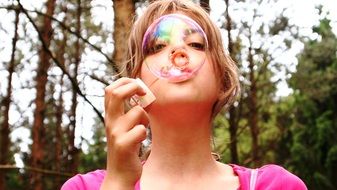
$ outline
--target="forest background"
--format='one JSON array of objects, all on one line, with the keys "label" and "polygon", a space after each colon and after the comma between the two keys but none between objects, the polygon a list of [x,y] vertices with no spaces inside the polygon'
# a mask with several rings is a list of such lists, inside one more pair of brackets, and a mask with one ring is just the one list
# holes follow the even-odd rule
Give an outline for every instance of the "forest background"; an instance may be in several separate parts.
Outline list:
[{"label": "forest background", "polygon": [[[149,2],[138,0],[47,0],[43,1],[13,0],[0,0],[0,129],[0,190],[15,189],[59,189],[63,182],[76,173],[104,168],[106,156],[103,117],[104,87],[111,83],[119,72],[118,67],[124,57],[127,36],[135,16],[141,14]],[[303,179],[309,189],[337,189],[337,142],[336,138],[337,124],[337,12],[333,1],[237,0],[202,0],[194,2],[201,4],[210,14],[221,30],[226,48],[237,64],[240,70],[241,93],[234,105],[219,114],[214,123],[214,151],[218,153],[223,163],[234,163],[250,167],[257,167],[269,163],[278,163]]]}]

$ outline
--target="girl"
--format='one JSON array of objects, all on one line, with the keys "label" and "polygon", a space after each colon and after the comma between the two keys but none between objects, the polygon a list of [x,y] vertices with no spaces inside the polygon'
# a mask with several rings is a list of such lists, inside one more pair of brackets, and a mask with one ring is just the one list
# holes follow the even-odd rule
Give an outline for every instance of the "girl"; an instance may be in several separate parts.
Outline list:
[{"label": "girl", "polygon": [[[125,66],[128,77],[119,79],[105,89],[105,121],[107,140],[107,170],[98,170],[82,175],[77,175],[67,181],[63,186],[63,190],[75,189],[128,190],[136,189],[149,190],[180,190],[197,189],[203,190],[289,189],[301,190],[306,188],[303,182],[296,176],[279,166],[269,165],[254,170],[235,165],[222,164],[216,161],[212,155],[211,143],[212,120],[224,105],[228,107],[239,90],[237,71],[236,66],[224,50],[219,30],[202,8],[190,1],[176,0],[161,0],[152,2],[145,12],[135,23],[130,36],[129,43],[128,60]],[[142,163],[138,156],[140,144],[146,137],[147,126],[151,126],[152,137],[151,152],[146,160]],[[139,103],[126,111],[124,102],[131,99]],[[169,24],[182,26],[183,30],[174,28],[168,32],[167,28]],[[149,87],[150,91],[137,80],[133,78],[139,78]],[[157,99],[152,103],[151,91]]]}]

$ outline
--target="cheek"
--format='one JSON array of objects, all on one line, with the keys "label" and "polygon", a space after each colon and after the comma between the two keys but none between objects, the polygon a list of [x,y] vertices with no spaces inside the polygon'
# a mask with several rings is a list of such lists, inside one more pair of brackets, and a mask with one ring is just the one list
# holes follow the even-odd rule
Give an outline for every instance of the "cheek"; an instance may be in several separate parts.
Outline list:
[{"label": "cheek", "polygon": [[144,73],[145,73],[147,69],[145,64],[143,63],[142,62],[140,73],[140,78],[143,79],[144,77]]},{"label": "cheek", "polygon": [[140,74],[140,78],[142,79],[144,83],[148,85],[152,83],[152,80],[153,82],[156,78],[149,70],[146,65],[145,63],[142,63]]},{"label": "cheek", "polygon": [[140,72],[139,77],[148,87],[153,93],[158,94],[153,91],[157,90],[155,88],[156,85],[153,85],[157,82],[158,78],[153,75],[149,70],[146,64],[144,63],[143,62],[141,68]]},{"label": "cheek", "polygon": [[220,84],[215,71],[216,67],[214,67],[212,62],[211,59],[208,58],[208,59],[203,67],[204,67],[199,74],[201,74],[200,78],[201,80],[199,81],[203,84],[201,85],[204,86],[205,92],[208,92],[211,97],[211,99],[217,100],[220,92]]}]

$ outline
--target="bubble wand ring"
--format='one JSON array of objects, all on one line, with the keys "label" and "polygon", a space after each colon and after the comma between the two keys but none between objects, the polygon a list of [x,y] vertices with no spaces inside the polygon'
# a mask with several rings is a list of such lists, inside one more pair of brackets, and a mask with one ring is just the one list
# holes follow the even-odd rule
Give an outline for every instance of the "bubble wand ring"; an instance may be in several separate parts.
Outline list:
[{"label": "bubble wand ring", "polygon": [[177,69],[181,70],[184,70],[189,63],[190,62],[189,57],[189,56],[186,52],[185,50],[181,49],[181,50],[173,52],[173,53],[169,55],[169,58],[173,66],[174,65]]},{"label": "bubble wand ring", "polygon": [[[203,30],[194,20],[187,16],[180,14],[172,13],[174,14],[170,14],[162,16],[154,21],[148,28],[144,34],[144,36],[148,36],[150,32],[154,30],[158,23],[162,21],[163,19],[173,17],[181,18],[189,22],[189,24],[193,25],[193,26],[197,27],[199,33],[200,31],[205,38],[205,46],[208,47],[208,41],[206,36],[207,36],[205,32]],[[142,48],[144,49],[149,40],[148,38],[143,38],[142,44]]]},{"label": "bubble wand ring", "polygon": [[[203,65],[206,59],[206,51],[208,47],[208,41],[205,33],[199,25],[193,20],[185,15],[177,14],[168,14],[156,19],[148,28],[144,35],[142,43],[143,53],[145,57],[144,62],[152,73],[159,78],[167,79],[170,82],[180,82],[193,77]],[[166,60],[162,56],[166,54]],[[152,57],[158,57],[155,59]]]}]

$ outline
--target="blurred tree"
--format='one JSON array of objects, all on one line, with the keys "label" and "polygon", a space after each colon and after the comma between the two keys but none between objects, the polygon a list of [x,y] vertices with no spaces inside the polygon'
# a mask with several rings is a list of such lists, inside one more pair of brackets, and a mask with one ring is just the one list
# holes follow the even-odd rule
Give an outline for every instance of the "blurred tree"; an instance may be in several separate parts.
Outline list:
[{"label": "blurred tree", "polygon": [[[16,50],[17,42],[19,37],[18,33],[19,17],[20,13],[17,9],[15,12],[14,29],[14,36],[12,40],[12,49],[11,56],[7,71],[8,71],[7,90],[6,95],[2,100],[1,98],[0,109],[1,107],[0,112],[3,116],[0,121],[1,127],[0,140],[0,165],[10,164],[11,162],[11,154],[10,147],[11,143],[10,140],[10,136],[11,128],[9,122],[9,114],[10,106],[12,99],[12,80],[13,74],[15,70],[15,67],[18,61],[16,58],[16,54],[17,48]],[[6,187],[5,181],[6,183],[6,177],[5,173],[1,172],[0,173],[0,189],[4,190],[8,189]]]},{"label": "blurred tree", "polygon": [[[59,12],[66,13],[62,22],[52,19],[64,27],[54,28],[54,31],[62,34],[55,36],[51,42],[49,52],[56,52],[53,60],[58,63],[56,68],[53,64],[49,70],[65,69],[59,74],[52,72],[49,73],[45,97],[46,101],[46,113],[45,122],[46,126],[45,139],[51,139],[44,144],[45,151],[50,150],[56,150],[49,153],[45,156],[44,163],[39,166],[44,171],[38,170],[31,171],[39,173],[43,176],[43,185],[45,189],[59,189],[69,173],[76,173],[78,168],[79,162],[80,148],[81,144],[75,146],[75,134],[77,119],[76,115],[77,109],[77,94],[80,87],[78,80],[78,71],[81,60],[81,55],[86,54],[82,51],[87,47],[79,40],[88,41],[82,37],[82,31],[85,31],[86,39],[96,35],[99,27],[91,22],[91,5],[89,1],[81,2],[77,0],[72,2],[71,0],[66,2],[58,4],[54,12]],[[55,171],[59,173],[52,174],[56,176],[55,180],[51,180],[51,177],[48,171]],[[64,80],[63,77],[66,73],[72,81]],[[102,33],[101,38],[104,40],[106,34]],[[70,96],[62,96],[67,92]],[[69,28],[75,29],[70,33]],[[82,22],[84,23],[82,29]]]},{"label": "blurred tree", "polygon": [[[238,150],[237,145],[238,141],[237,140],[237,131],[239,127],[238,124],[239,118],[239,114],[241,111],[242,106],[238,107],[233,105],[229,108],[229,125],[230,145],[231,163],[238,164],[239,162]],[[229,13],[229,0],[225,0],[226,5],[225,14],[226,22],[225,27],[227,32],[228,46],[228,50],[230,55],[234,62],[238,64],[239,60],[237,58],[239,53],[238,46],[240,46],[240,41],[238,40],[235,44],[233,41],[232,36],[233,24],[232,19]]]},{"label": "blurred tree", "polygon": [[[55,149],[54,167],[56,172],[60,172],[64,170],[65,160],[64,156],[67,151],[64,150],[66,144],[64,132],[63,127],[64,122],[63,121],[63,116],[65,111],[64,104],[64,98],[63,96],[64,92],[63,87],[64,89],[64,73],[62,73],[60,77],[59,82],[60,90],[58,98],[53,103],[53,107],[55,107],[55,135],[54,139]],[[57,51],[56,56],[60,63],[62,67],[66,67],[66,50],[68,39],[68,34],[65,28],[61,28],[61,31],[63,38],[58,40],[57,38],[54,43],[59,47],[59,51]],[[64,2],[59,6],[61,12],[65,13],[66,16],[64,17],[62,23],[66,23],[69,18],[68,9]],[[58,175],[55,179],[53,189],[60,189],[61,185],[63,181]]]},{"label": "blurred tree", "polygon": [[[52,27],[52,21],[50,17],[43,17],[43,23],[40,28],[41,34],[44,41],[44,45],[41,45],[39,52],[39,62],[37,70],[37,74],[35,79],[36,83],[36,97],[35,101],[34,122],[32,128],[32,137],[33,141],[31,153],[31,167],[39,167],[43,166],[44,159],[45,155],[45,148],[44,146],[46,142],[45,135],[45,125],[44,123],[46,108],[45,98],[46,94],[46,86],[48,79],[48,72],[51,62],[50,64],[51,59],[46,49],[44,48],[49,48],[50,43],[52,39],[53,30]],[[42,179],[42,175],[39,173],[34,173],[33,171],[31,179],[31,188],[35,190],[43,190]],[[46,15],[53,16],[55,8],[55,4],[56,0],[48,0],[46,3]]]},{"label": "blurred tree", "polygon": [[[48,69],[44,68],[44,79],[34,80],[40,84],[45,81],[44,97],[43,122],[43,128],[40,128],[38,133],[40,142],[39,148],[40,154],[43,150],[43,160],[39,156],[39,161],[35,166],[31,165],[33,155],[29,151],[25,153],[20,153],[25,164],[23,169],[16,173],[8,172],[8,183],[10,188],[21,189],[17,187],[32,188],[36,186],[29,186],[26,179],[32,179],[28,174],[33,174],[43,180],[42,185],[45,189],[58,189],[65,179],[64,176],[69,177],[68,170],[73,172],[78,169],[79,159],[74,159],[74,152],[79,156],[79,151],[71,151],[75,149],[80,150],[80,145],[75,146],[75,129],[76,111],[78,102],[73,100],[77,99],[77,92],[90,104],[90,102],[82,91],[85,86],[84,81],[78,81],[79,75],[84,78],[90,75],[88,71],[77,73],[80,68],[81,56],[87,54],[82,50],[93,51],[97,51],[104,56],[103,52],[99,51],[101,47],[100,41],[94,42],[97,44],[89,43],[89,38],[93,36],[105,42],[108,35],[107,30],[102,30],[102,24],[92,22],[92,5],[90,1],[81,2],[81,6],[78,7],[79,1],[69,0],[70,1],[54,3],[54,15],[50,15],[48,10],[44,13],[34,10],[25,9],[20,3],[18,7],[12,6],[5,7],[9,10],[22,11],[26,16],[36,31],[39,38],[33,35],[35,40],[31,40],[28,36],[32,34],[30,31],[26,32],[26,26],[21,27],[25,32],[24,38],[20,39],[31,47],[29,51],[32,55],[21,55],[24,56],[22,69],[26,69],[28,65],[34,65],[34,58],[31,62],[28,56],[39,57],[38,69],[42,70],[41,65],[46,63],[41,59],[42,54],[46,56],[43,60],[48,61]],[[13,128],[32,128],[31,118],[35,123],[36,119],[28,114],[29,119],[23,115],[20,117],[23,122],[17,122]],[[98,71],[102,77],[104,65],[109,65],[104,63],[99,65],[101,69],[94,69],[92,73]],[[0,170],[19,170],[16,166],[12,165],[7,168],[2,166]],[[49,18],[51,29],[45,28],[42,22]],[[20,110],[15,101],[13,104],[17,106],[17,113],[22,114],[30,110]],[[38,56],[34,54],[38,46],[43,47],[40,48]],[[32,89],[29,85],[21,86],[17,89],[23,88]],[[32,102],[28,106],[34,108],[39,107]],[[13,163],[13,156],[7,163]],[[55,180],[51,180],[51,175],[56,176]],[[16,151],[14,145],[11,151]],[[21,24],[25,24],[25,18]],[[63,77],[67,75],[69,80]],[[51,64],[53,60],[56,65]],[[5,137],[9,138],[8,133]],[[68,93],[73,91],[72,95]],[[34,148],[33,142],[32,153]],[[18,179],[17,183],[13,183]],[[36,73],[32,71],[33,75]]]},{"label": "blurred tree", "polygon": [[200,4],[209,14],[210,12],[210,7],[209,0],[200,0]]},{"label": "blurred tree", "polygon": [[113,0],[114,20],[114,28],[113,35],[114,45],[113,60],[114,64],[113,68],[116,73],[119,73],[119,69],[118,69],[121,65],[125,58],[125,54],[127,51],[127,43],[125,43],[128,38],[135,16],[135,5],[134,0]]},{"label": "blurred tree", "polygon": [[105,128],[103,124],[97,120],[96,119],[96,124],[94,129],[93,130],[93,136],[92,140],[91,140],[86,143],[88,147],[85,153],[83,152],[81,153],[80,158],[80,162],[79,169],[78,167],[79,172],[86,172],[95,170],[100,169],[105,169],[106,167],[106,148]]},{"label": "blurred tree", "polygon": [[[258,6],[273,6],[274,2],[264,1],[253,2],[254,6],[250,6],[251,2],[239,1],[241,2],[234,2],[225,1],[227,6],[224,17],[226,20],[224,27],[226,29],[228,42],[228,50],[232,58],[238,64],[241,86],[241,93],[234,105],[230,107],[228,112],[221,115],[229,120],[225,123],[221,118],[216,125],[222,125],[228,128],[228,134],[223,134],[223,130],[216,131],[216,137],[224,139],[222,136],[227,136],[229,139],[228,147],[220,145],[218,150],[222,153],[225,162],[230,162],[253,166],[259,166],[273,160],[275,147],[279,139],[274,137],[280,132],[276,127],[275,120],[275,107],[278,102],[275,98],[276,86],[279,80],[273,79],[282,66],[277,60],[277,51],[286,51],[289,47],[293,38],[287,39],[283,34],[287,32],[292,26],[288,23],[288,19],[283,14],[284,9],[280,15],[264,20],[263,13],[259,12]],[[231,9],[238,9],[238,7],[244,9],[251,17],[244,19],[239,23],[232,19],[229,13]],[[274,39],[284,39],[275,45]],[[275,25],[280,26],[276,30]],[[227,154],[231,155],[230,159]],[[243,3],[247,3],[246,7]]]},{"label": "blurred tree", "polygon": [[[222,161],[242,164],[250,166],[273,162],[280,163],[303,178],[308,184],[310,189],[336,189],[337,147],[335,140],[336,122],[336,38],[331,31],[329,20],[322,19],[320,25],[314,28],[317,39],[305,41],[305,49],[299,57],[298,72],[294,73],[290,82],[295,91],[294,95],[278,99],[274,97],[278,80],[273,79],[282,66],[277,61],[277,52],[283,52],[291,46],[293,31],[297,31],[282,13],[266,22],[262,21],[265,16],[264,12],[259,12],[259,8],[268,4],[274,6],[274,1],[225,1],[227,6],[224,17],[219,18],[217,24],[224,23],[222,33],[227,36],[229,53],[239,67],[242,92],[228,112],[222,112],[215,121],[216,148],[223,156]],[[58,189],[71,172],[85,172],[105,167],[105,143],[103,123],[95,120],[92,139],[85,139],[79,133],[75,136],[76,126],[91,127],[85,122],[81,123],[78,105],[85,101],[90,104],[88,97],[96,104],[102,99],[103,93],[93,93],[93,86],[103,89],[112,80],[110,75],[119,72],[116,68],[121,61],[126,47],[125,41],[133,20],[136,3],[142,8],[146,6],[148,1],[112,1],[115,15],[114,53],[110,52],[112,29],[108,29],[93,15],[104,6],[96,1],[67,0],[55,2],[54,14],[50,15],[46,6],[42,9],[46,14],[37,10],[20,9],[26,16],[25,20],[20,18],[18,25],[20,37],[15,52],[15,74],[20,75],[19,85],[12,85],[14,93],[31,90],[36,67],[45,74],[37,73],[41,78],[35,78],[36,83],[44,85],[44,95],[39,97],[44,100],[44,109],[34,102],[28,103],[26,107],[20,107],[22,97],[12,96],[10,107],[20,118],[10,127],[10,131],[26,129],[39,125],[44,126],[33,133],[33,142],[32,152],[22,149],[19,155],[25,164],[24,168],[1,168],[0,175],[6,173],[7,189],[22,189],[29,188],[30,172],[39,175],[44,189]],[[30,143],[30,139],[21,142],[24,136],[14,140],[11,146],[6,145],[10,138],[8,130],[2,130],[0,135],[1,145],[1,157],[10,157],[6,163],[14,163],[12,154],[17,153],[20,145]],[[0,118],[1,128],[8,119],[6,113],[9,107],[2,105]],[[38,151],[43,151],[42,156],[37,158],[38,163],[32,168],[28,161]],[[243,9],[248,16],[238,19],[232,12]],[[0,97],[1,103],[5,103],[9,90],[3,89],[4,97]],[[38,38],[29,23],[40,25],[33,28],[41,33]],[[0,69],[0,73],[11,73],[7,66]],[[6,8],[8,12],[19,9],[12,5]],[[43,22],[49,19],[51,24],[44,27]],[[101,116],[102,110],[96,109],[96,115]],[[49,38],[42,42],[40,35]],[[288,40],[282,35],[288,31]],[[5,82],[10,83],[10,74]],[[0,21],[0,32],[4,29]],[[209,1],[195,0],[200,3]],[[31,115],[35,108],[36,115]],[[34,89],[27,94],[35,93]],[[21,50],[26,52],[20,56]]]},{"label": "blurred tree", "polygon": [[337,183],[335,179],[337,172],[336,168],[337,164],[337,156],[336,151],[337,143],[336,139],[337,123],[337,54],[337,39],[330,26],[330,20],[326,18],[320,20],[320,24],[312,29],[318,35],[317,39],[304,41],[304,50],[299,54],[298,59],[297,72],[293,74],[290,80],[291,87],[295,89],[295,104],[294,108],[295,118],[292,128],[293,138],[291,144],[291,158],[288,163],[293,169],[297,173],[306,181],[309,189],[337,189]]},{"label": "blurred tree", "polygon": [[80,39],[78,36],[81,36],[82,24],[81,25],[82,11],[82,6],[88,7],[83,4],[82,4],[81,0],[76,0],[75,6],[76,4],[75,21],[75,30],[78,35],[74,43],[75,51],[73,56],[72,57],[73,59],[71,66],[73,68],[72,72],[72,76],[76,85],[72,85],[72,91],[71,106],[69,116],[70,121],[69,123],[67,133],[68,131],[68,156],[69,168],[70,172],[76,173],[79,162],[79,157],[80,149],[78,149],[75,145],[75,136],[77,109],[78,100],[77,99],[77,92],[75,86],[78,86],[78,79],[77,81],[79,65],[81,61],[81,56],[83,52],[84,46],[81,44]]}]

